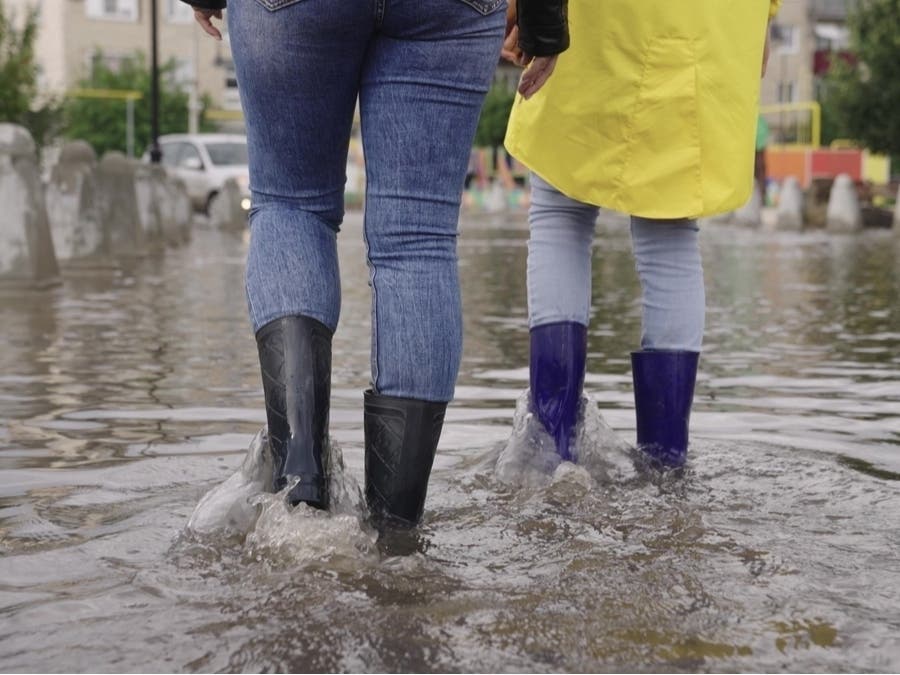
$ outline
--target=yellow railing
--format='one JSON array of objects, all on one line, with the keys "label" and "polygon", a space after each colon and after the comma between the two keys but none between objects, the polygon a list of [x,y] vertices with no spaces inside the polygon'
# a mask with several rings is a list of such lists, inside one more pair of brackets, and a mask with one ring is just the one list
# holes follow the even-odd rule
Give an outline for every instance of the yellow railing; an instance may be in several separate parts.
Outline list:
[{"label": "yellow railing", "polygon": [[783,113],[789,113],[808,112],[810,120],[809,124],[810,132],[809,144],[801,143],[782,144],[781,147],[811,147],[814,149],[821,147],[821,107],[819,103],[815,101],[801,102],[776,104],[761,106],[759,111],[764,115],[771,115]]},{"label": "yellow railing", "polygon": [[205,112],[205,117],[210,120],[227,121],[238,121],[243,120],[243,114],[241,110],[211,109],[207,109]]},{"label": "yellow railing", "polygon": [[103,89],[97,88],[82,88],[80,89],[73,89],[67,92],[67,96],[74,98],[90,98],[133,101],[141,99],[144,96],[142,92],[135,90]]},{"label": "yellow railing", "polygon": [[126,152],[129,157],[134,157],[134,102],[143,98],[143,93],[136,90],[127,90],[92,88],[71,89],[66,95],[71,98],[82,98],[121,101],[126,102]]}]

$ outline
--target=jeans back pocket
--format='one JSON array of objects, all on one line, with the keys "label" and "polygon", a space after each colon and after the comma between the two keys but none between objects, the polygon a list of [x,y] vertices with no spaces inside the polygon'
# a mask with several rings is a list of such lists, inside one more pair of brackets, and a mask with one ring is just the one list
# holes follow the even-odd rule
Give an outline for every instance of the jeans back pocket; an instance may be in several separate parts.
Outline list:
[{"label": "jeans back pocket", "polygon": [[275,11],[297,3],[303,0],[256,0],[256,2],[269,11]]},{"label": "jeans back pocket", "polygon": [[505,5],[505,0],[459,0],[462,2],[470,6],[482,14],[487,15],[495,11],[500,7]]}]

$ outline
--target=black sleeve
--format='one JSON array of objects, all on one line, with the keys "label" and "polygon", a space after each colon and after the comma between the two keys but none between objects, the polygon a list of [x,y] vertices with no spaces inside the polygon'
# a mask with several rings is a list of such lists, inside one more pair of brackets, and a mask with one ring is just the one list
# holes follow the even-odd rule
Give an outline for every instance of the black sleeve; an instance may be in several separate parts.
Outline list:
[{"label": "black sleeve", "polygon": [[567,0],[517,0],[517,23],[519,31],[518,46],[529,56],[551,56],[565,51],[569,46],[569,37],[567,13]]},{"label": "black sleeve", "polygon": [[181,0],[197,9],[208,9],[213,10],[226,8],[226,0]]}]

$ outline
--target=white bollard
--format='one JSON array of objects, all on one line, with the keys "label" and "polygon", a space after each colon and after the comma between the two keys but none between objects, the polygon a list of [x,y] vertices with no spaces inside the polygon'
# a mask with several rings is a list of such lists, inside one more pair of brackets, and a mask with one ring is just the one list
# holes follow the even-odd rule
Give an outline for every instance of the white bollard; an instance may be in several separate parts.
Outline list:
[{"label": "white bollard", "polygon": [[60,282],[59,270],[48,220],[37,161],[35,144],[30,134],[24,127],[0,122],[0,284],[6,286],[43,288]]},{"label": "white bollard", "polygon": [[759,228],[762,223],[762,201],[758,186],[755,181],[753,187],[749,200],[745,205],[734,212],[732,216],[732,223],[749,228]]},{"label": "white bollard", "polygon": [[701,228],[710,225],[715,226],[732,224],[735,212],[731,211],[725,212],[705,217],[699,219],[699,224]]},{"label": "white bollard", "polygon": [[209,212],[210,221],[217,228],[230,231],[244,231],[247,227],[247,213],[242,206],[243,196],[239,186],[235,179],[231,178],[224,183],[222,188],[212,201]]},{"label": "white bollard", "polygon": [[168,185],[170,197],[172,200],[172,209],[175,226],[178,232],[180,243],[187,243],[191,238],[191,228],[193,220],[193,208],[186,184],[183,179],[171,174],[168,179]]},{"label": "white bollard", "polygon": [[788,176],[783,183],[779,196],[779,201],[776,213],[776,229],[783,231],[798,231],[803,229],[803,218],[804,196],[798,180],[793,176]]},{"label": "white bollard", "polygon": [[900,236],[900,187],[898,187],[898,192],[896,198],[895,207],[893,217],[893,228],[896,235]]},{"label": "white bollard", "polygon": [[135,183],[135,173],[137,162],[116,151],[109,151],[103,155],[98,165],[97,180],[101,219],[110,247],[111,254],[125,256],[140,256],[146,254],[146,238],[139,213]]},{"label": "white bollard", "polygon": [[[158,165],[141,162],[135,165],[135,192],[139,218],[146,242],[151,247],[155,249],[163,248],[165,242],[163,208],[161,202],[161,189],[158,184],[165,179],[165,170]],[[166,199],[162,199],[163,204]]]},{"label": "white bollard", "polygon": [[164,245],[178,246],[190,240],[190,219],[193,212],[185,184],[181,179],[173,179],[162,165],[154,164],[141,164],[137,170],[136,188],[139,210],[145,234],[151,244],[158,248]]},{"label": "white bollard", "polygon": [[497,213],[506,210],[507,206],[507,199],[506,192],[499,180],[495,179],[488,190],[485,199],[485,210],[489,213]]},{"label": "white bollard", "polygon": [[831,189],[826,214],[826,229],[831,232],[854,232],[862,229],[862,214],[856,189],[853,181],[848,174],[841,174],[836,177]]},{"label": "white bollard", "polygon": [[46,193],[47,210],[57,258],[61,262],[84,262],[107,253],[99,209],[96,174],[97,158],[93,149],[87,142],[78,140],[68,143],[61,150],[57,164],[53,167]]}]

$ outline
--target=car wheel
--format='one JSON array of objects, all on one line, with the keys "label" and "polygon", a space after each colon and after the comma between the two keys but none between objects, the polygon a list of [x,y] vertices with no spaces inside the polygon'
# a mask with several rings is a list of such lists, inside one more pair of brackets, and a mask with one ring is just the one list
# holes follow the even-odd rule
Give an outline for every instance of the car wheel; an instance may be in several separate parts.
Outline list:
[{"label": "car wheel", "polygon": [[214,191],[209,194],[206,201],[204,208],[204,214],[208,216],[210,215],[210,210],[212,205],[219,193]]}]

